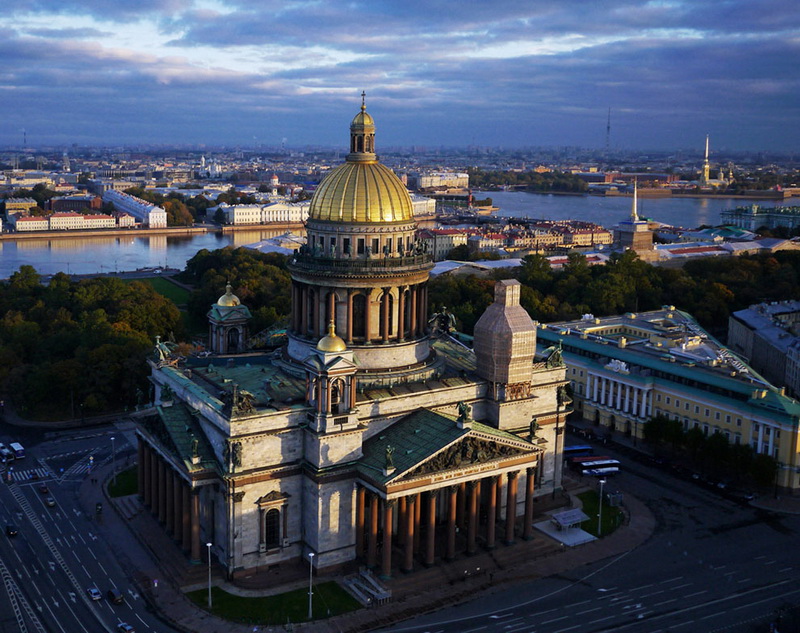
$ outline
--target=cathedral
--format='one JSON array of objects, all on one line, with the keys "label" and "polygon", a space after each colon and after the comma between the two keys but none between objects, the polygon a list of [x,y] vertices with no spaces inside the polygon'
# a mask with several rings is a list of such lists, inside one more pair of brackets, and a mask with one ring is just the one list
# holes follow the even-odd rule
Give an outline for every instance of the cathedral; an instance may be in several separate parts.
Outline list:
[{"label": "cathedral", "polygon": [[139,492],[143,502],[192,561],[204,560],[206,543],[230,576],[303,557],[322,570],[353,564],[369,566],[383,577],[532,536],[532,518],[537,497],[560,489],[564,421],[568,408],[565,369],[559,348],[550,348],[537,355],[537,325],[520,305],[520,284],[512,279],[496,283],[494,300],[476,324],[473,349],[451,337],[452,320],[444,309],[431,316],[427,287],[433,258],[418,244],[409,193],[396,175],[378,161],[374,119],[362,106],[350,125],[350,147],[344,163],[331,170],[314,193],[306,226],[307,244],[291,258],[292,312],[286,345],[274,352],[250,352],[246,344],[249,313],[229,287],[209,311],[211,357],[183,359],[159,342],[150,363],[156,406],[137,418]]}]

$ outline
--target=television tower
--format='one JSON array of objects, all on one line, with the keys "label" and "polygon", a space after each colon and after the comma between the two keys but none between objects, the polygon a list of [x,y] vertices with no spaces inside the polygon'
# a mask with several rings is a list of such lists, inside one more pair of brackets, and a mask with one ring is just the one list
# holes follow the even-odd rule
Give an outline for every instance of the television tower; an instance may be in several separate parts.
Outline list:
[{"label": "television tower", "polygon": [[608,156],[610,147],[611,119],[611,109],[609,106],[608,111],[607,124],[606,129],[605,152],[606,156]]}]

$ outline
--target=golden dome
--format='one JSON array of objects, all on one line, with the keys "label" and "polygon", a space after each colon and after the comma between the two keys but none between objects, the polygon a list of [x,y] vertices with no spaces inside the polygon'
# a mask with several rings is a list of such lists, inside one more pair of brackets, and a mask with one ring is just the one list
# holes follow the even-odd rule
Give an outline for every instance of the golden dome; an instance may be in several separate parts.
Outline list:
[{"label": "golden dome", "polygon": [[217,305],[225,307],[232,307],[239,306],[241,302],[237,296],[232,293],[232,287],[230,283],[227,283],[226,288],[226,293],[219,298]]},{"label": "golden dome", "polygon": [[388,223],[413,221],[413,207],[406,187],[390,169],[380,164],[375,153],[374,136],[374,119],[366,112],[363,92],[361,108],[350,125],[350,150],[345,163],[335,168],[324,178],[311,200],[308,219],[335,222],[364,223]]},{"label": "golden dome", "polygon": [[347,349],[345,341],[335,333],[335,325],[333,321],[330,321],[328,327],[328,334],[320,339],[317,345],[317,350],[324,352],[342,352]]},{"label": "golden dome", "polygon": [[388,168],[378,162],[352,162],[348,161],[332,170],[325,178],[317,189],[310,203],[309,219],[339,222],[367,223],[390,222],[405,222],[413,220],[413,207],[408,191],[396,175]]}]

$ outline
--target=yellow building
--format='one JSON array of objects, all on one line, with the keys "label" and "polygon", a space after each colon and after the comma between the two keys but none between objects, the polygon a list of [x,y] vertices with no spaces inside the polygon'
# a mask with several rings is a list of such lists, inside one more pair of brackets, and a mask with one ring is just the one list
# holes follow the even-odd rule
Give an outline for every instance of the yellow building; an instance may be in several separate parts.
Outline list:
[{"label": "yellow building", "polygon": [[542,345],[561,344],[569,378],[573,386],[574,409],[586,421],[612,432],[619,432],[642,439],[644,422],[659,414],[681,422],[685,430],[698,427],[706,435],[721,433],[733,444],[749,444],[756,453],[771,455],[779,464],[778,485],[792,489],[800,488],[798,429],[800,404],[752,370],[739,358],[708,335],[688,314],[668,306],[658,311],[601,318],[585,315],[581,320],[548,324],[540,327],[538,338]]}]

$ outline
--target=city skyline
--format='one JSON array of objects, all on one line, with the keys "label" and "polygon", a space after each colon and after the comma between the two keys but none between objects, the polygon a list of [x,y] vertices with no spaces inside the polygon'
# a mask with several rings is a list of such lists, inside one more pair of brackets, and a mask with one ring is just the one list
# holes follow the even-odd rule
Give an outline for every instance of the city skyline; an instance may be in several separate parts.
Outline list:
[{"label": "city skyline", "polygon": [[[378,126],[378,148],[397,145],[506,147],[568,145],[605,149],[661,149],[701,147],[710,133],[712,149],[790,151],[798,144],[798,21],[792,4],[785,0],[769,0],[757,6],[737,0],[719,3],[663,1],[617,3],[610,11],[599,3],[567,2],[552,6],[535,3],[380,2],[339,4],[195,0],[149,0],[131,5],[100,2],[44,0],[9,9],[2,46],[6,71],[0,74],[0,146],[89,144],[182,143],[346,146],[339,127],[330,123],[355,113],[363,89]],[[612,129],[606,133],[609,108]]]}]

